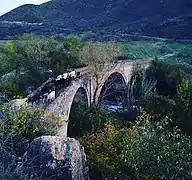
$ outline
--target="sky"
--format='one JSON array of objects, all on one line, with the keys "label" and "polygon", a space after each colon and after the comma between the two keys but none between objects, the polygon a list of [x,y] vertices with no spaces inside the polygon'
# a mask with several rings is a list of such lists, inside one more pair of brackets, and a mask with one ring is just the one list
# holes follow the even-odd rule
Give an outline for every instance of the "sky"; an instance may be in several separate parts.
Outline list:
[{"label": "sky", "polygon": [[0,1],[4,1],[2,2],[0,2],[0,16],[6,13],[15,8],[24,4],[39,4],[49,1],[47,0],[0,0]]}]

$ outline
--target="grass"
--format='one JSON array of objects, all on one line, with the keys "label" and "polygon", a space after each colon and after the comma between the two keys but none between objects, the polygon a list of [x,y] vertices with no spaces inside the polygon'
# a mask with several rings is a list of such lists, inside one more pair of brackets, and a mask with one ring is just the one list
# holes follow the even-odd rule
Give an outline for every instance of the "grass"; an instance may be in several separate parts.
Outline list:
[{"label": "grass", "polygon": [[127,56],[132,59],[142,59],[155,58],[157,56],[163,55],[162,54],[158,46],[155,42],[149,41],[130,41],[130,42],[122,44],[122,48],[123,54]]},{"label": "grass", "polygon": [[192,64],[192,44],[174,43],[151,41],[129,41],[131,42],[122,43],[122,49],[123,55],[125,55],[129,57],[131,59],[143,59],[147,60],[152,59],[158,59],[167,61],[178,62],[186,62]]}]

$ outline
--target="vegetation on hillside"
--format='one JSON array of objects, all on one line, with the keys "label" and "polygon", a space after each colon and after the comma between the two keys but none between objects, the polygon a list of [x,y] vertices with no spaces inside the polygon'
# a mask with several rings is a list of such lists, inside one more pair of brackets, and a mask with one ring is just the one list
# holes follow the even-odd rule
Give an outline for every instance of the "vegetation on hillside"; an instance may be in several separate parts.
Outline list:
[{"label": "vegetation on hillside", "polygon": [[123,54],[129,57],[129,59],[145,59],[143,60],[149,59],[153,60],[156,59],[167,62],[171,62],[176,63],[176,62],[181,63],[185,62],[191,64],[192,64],[192,55],[191,51],[192,47],[191,43],[176,43],[172,42],[172,43],[164,41],[153,40],[143,41],[145,40],[141,41],[134,41],[126,42],[122,43],[122,46]]},{"label": "vegetation on hillside", "polygon": [[153,36],[155,37],[160,36],[164,38],[181,39],[191,39],[192,37],[191,33],[192,29],[191,25],[192,21],[191,8],[191,2],[188,0],[163,1],[159,0],[146,0],[145,1],[136,0],[128,2],[120,0],[112,1],[105,0],[99,1],[95,0],[87,1],[76,1],[52,0],[54,1],[49,1],[40,5],[33,5],[29,4],[21,6],[0,17],[0,38],[2,38],[29,33],[43,34],[49,36],[53,34],[62,34],[77,33],[88,30],[92,30],[98,33],[97,39],[99,35],[104,40],[111,38],[115,38],[118,40],[122,40],[129,39],[131,33],[133,36],[142,35]]},{"label": "vegetation on hillside", "polygon": [[0,142],[3,143],[4,147],[9,150],[12,149],[12,153],[21,155],[25,152],[27,144],[37,137],[44,135],[54,135],[56,134],[58,129],[62,126],[62,122],[60,118],[56,116],[52,115],[50,115],[44,111],[37,107],[35,108],[30,107],[23,105],[20,109],[16,111],[11,107],[7,107],[3,105],[1,105],[0,109],[3,116],[2,122],[0,124]]},{"label": "vegetation on hillside", "polygon": [[[37,87],[49,77],[56,76],[69,68],[74,68],[86,65],[92,65],[94,70],[102,70],[106,62],[112,62],[113,58],[121,53],[128,56],[129,60],[140,59],[149,59],[153,60],[145,72],[140,66],[135,66],[131,79],[125,91],[126,96],[123,96],[124,102],[122,112],[118,113],[111,113],[93,103],[91,108],[73,103],[71,110],[68,132],[69,136],[77,138],[85,148],[90,172],[90,176],[92,180],[116,179],[134,179],[139,180],[166,179],[192,179],[192,156],[191,152],[192,144],[192,68],[191,44],[175,44],[147,42],[129,42],[125,44],[115,43],[82,43],[78,37],[72,36],[69,37],[57,36],[49,38],[30,35],[26,35],[18,38],[18,41],[4,43],[0,45],[0,99],[2,104],[10,99],[26,96],[26,89],[31,86]],[[49,116],[43,111],[38,108],[32,108],[24,106],[16,112],[5,104],[0,107],[0,113],[2,121],[0,125],[0,145],[7,150],[18,154],[23,153],[28,142],[41,135],[53,135],[58,128],[62,125],[60,118],[53,116]],[[11,170],[7,169],[6,172],[0,165],[0,178]],[[95,76],[103,75],[101,71],[101,75],[96,71]]]},{"label": "vegetation on hillside", "polygon": [[[161,62],[153,62],[161,65],[162,74],[166,74],[166,76],[162,76],[162,78],[156,78],[157,81],[155,90],[145,96],[144,101],[138,104],[138,109],[137,116],[134,122],[127,124],[125,120],[115,124],[110,122],[110,115],[106,120],[103,127],[101,127],[100,131],[88,132],[83,136],[79,138],[80,141],[85,148],[87,153],[90,170],[91,179],[97,180],[102,179],[144,179],[150,180],[155,179],[191,179],[192,156],[191,153],[192,141],[191,134],[192,136],[191,121],[192,117],[191,108],[191,91],[192,93],[191,81],[192,75],[182,72],[187,72],[185,66],[180,66],[168,63],[163,66],[163,68]],[[157,85],[163,81],[168,82],[166,81],[171,80],[175,83],[168,84],[171,89],[175,89],[175,91],[167,91],[167,85],[161,86]],[[173,78],[176,76],[174,66],[177,67],[177,71],[182,73],[181,79]],[[150,72],[156,68],[152,65],[147,73],[150,77]],[[171,69],[168,65],[169,65],[173,68]]]},{"label": "vegetation on hillside", "polygon": [[168,119],[163,119],[159,122],[153,123],[150,115],[145,112],[141,112],[133,126],[129,128],[128,127],[118,128],[109,122],[104,124],[104,128],[100,132],[96,132],[82,137],[80,139],[81,144],[85,147],[90,168],[91,179],[99,180],[100,179],[135,179],[139,180],[166,179],[191,179],[192,155],[191,156],[192,138],[182,134],[178,128],[171,129],[168,127],[169,121]]},{"label": "vegetation on hillside", "polygon": [[29,34],[31,35],[24,35],[16,40],[16,41],[0,44],[0,82],[1,91],[6,94],[7,99],[12,99],[18,96],[26,96],[26,91],[28,87],[32,87],[36,88],[39,86],[50,77],[55,77],[59,74],[65,71],[69,68],[76,68],[85,65],[78,59],[79,53],[83,45],[78,37],[72,36],[64,38],[62,42],[55,40],[59,37],[52,38],[40,37],[36,36]]}]

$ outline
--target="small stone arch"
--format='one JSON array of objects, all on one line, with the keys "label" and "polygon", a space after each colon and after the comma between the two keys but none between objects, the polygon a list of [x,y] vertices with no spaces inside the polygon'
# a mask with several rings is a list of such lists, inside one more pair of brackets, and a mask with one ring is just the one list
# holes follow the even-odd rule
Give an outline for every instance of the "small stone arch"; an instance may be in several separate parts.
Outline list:
[{"label": "small stone arch", "polygon": [[78,81],[74,81],[72,85],[65,89],[60,93],[54,101],[45,108],[50,114],[58,115],[63,121],[63,125],[60,130],[59,129],[57,135],[62,136],[60,137],[65,137],[67,136],[68,122],[72,104],[77,93],[81,90],[83,93],[85,100],[84,102],[89,106],[90,105],[89,92],[87,86],[88,86],[83,79]]},{"label": "small stone arch", "polygon": [[80,90],[82,91],[84,96],[86,100],[85,102],[89,105],[90,105],[90,101],[89,96],[88,86],[83,79],[81,79],[77,81],[74,81],[72,85],[68,87],[61,92],[59,94],[55,100],[50,104],[46,107],[46,111],[47,110],[51,113],[57,114],[59,116],[66,122],[68,121],[70,113],[71,107],[72,104],[75,96],[79,91]]}]

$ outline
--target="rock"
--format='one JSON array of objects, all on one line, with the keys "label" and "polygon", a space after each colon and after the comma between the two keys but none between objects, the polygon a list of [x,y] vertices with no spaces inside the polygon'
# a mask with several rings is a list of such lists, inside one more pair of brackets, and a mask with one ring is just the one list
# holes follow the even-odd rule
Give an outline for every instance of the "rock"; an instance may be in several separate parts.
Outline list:
[{"label": "rock", "polygon": [[33,177],[33,178],[37,178],[41,177],[42,179],[63,180],[88,180],[88,176],[87,174],[88,170],[85,166],[85,155],[83,147],[79,143],[78,141],[72,138],[62,138],[58,136],[43,136],[38,138],[37,138],[30,143],[28,147],[26,152],[23,157],[23,162],[26,162],[22,165],[27,169],[27,173]]},{"label": "rock", "polygon": [[27,105],[27,101],[26,103],[27,99],[28,98],[23,98],[25,99],[15,99],[9,102],[9,104],[13,109],[15,112],[19,110],[23,105]]}]

